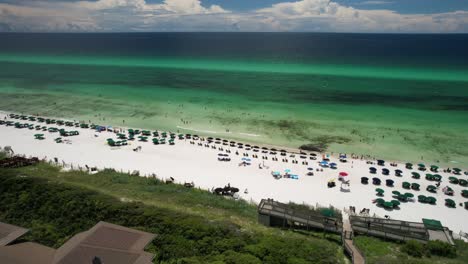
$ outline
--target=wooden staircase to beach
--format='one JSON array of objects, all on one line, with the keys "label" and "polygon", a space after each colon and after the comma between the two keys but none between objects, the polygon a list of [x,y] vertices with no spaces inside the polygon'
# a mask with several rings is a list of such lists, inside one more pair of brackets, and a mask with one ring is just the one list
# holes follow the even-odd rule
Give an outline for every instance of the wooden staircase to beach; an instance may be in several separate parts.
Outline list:
[{"label": "wooden staircase to beach", "polygon": [[362,252],[354,245],[353,240],[353,233],[349,219],[346,218],[343,222],[343,235],[342,233],[343,246],[345,250],[351,257],[352,263],[355,264],[364,264],[366,263],[365,258]]}]

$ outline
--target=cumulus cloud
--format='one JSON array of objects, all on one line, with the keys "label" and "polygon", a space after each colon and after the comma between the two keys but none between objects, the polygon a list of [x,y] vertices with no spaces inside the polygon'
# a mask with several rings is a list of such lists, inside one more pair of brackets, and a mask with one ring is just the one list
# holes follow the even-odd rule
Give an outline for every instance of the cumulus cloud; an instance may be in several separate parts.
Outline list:
[{"label": "cumulus cloud", "polygon": [[[228,11],[218,5],[205,6],[201,0],[165,0],[160,3],[149,3],[144,0],[108,0],[63,2],[63,0],[45,1],[22,0],[20,4],[0,4],[0,31],[300,31],[367,32],[468,32],[468,11],[461,11],[433,14],[401,14],[391,10],[367,10],[355,7],[345,6],[330,0],[301,0],[293,2],[278,3],[265,8],[240,13]],[[365,1],[376,3],[385,1]]]}]

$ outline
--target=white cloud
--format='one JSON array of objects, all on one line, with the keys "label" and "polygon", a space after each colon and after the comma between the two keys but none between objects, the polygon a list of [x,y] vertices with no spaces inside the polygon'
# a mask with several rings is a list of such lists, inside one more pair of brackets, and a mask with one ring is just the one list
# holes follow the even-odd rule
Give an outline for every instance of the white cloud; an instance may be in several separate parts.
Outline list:
[{"label": "white cloud", "polygon": [[[286,2],[275,4],[267,8],[241,13],[232,13],[217,5],[206,6],[199,0],[165,0],[161,3],[153,4],[148,3],[144,0],[109,0],[66,2],[48,2],[31,0],[31,2],[22,1],[22,4],[0,4],[0,31],[303,31],[372,32],[439,32],[443,33],[456,32],[468,32],[468,11],[461,11],[433,14],[402,14],[389,10],[367,10],[341,5],[330,0],[302,0],[294,2]],[[381,1],[366,1],[370,2],[383,2]]]},{"label": "white cloud", "polygon": [[392,1],[385,1],[375,0],[373,1],[364,1],[357,4],[360,5],[383,5],[395,3]]}]

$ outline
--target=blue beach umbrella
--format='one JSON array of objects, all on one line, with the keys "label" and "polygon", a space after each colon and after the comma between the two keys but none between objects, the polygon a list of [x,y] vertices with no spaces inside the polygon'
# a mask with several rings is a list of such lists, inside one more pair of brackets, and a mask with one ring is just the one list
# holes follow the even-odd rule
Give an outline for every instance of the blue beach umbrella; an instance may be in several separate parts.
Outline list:
[{"label": "blue beach umbrella", "polygon": [[289,169],[285,169],[285,173],[290,173],[292,171]]}]

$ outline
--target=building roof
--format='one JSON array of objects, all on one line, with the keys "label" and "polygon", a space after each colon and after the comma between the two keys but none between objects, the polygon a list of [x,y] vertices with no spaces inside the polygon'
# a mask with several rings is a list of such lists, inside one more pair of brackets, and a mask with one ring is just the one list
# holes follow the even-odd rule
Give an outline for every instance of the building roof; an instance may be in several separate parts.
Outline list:
[{"label": "building roof", "polygon": [[78,234],[68,241],[57,250],[53,263],[61,264],[90,263],[94,257],[99,257],[103,263],[111,263],[120,264],[133,263],[137,264],[144,263],[151,263],[153,256],[143,251],[147,244],[154,239],[155,235],[149,233],[128,228],[104,222],[100,222],[89,230]]},{"label": "building roof", "polygon": [[[96,257],[100,259],[102,263],[123,264],[152,264],[153,254],[144,251],[144,248],[155,238],[154,234],[136,230],[104,222],[100,222],[87,231],[75,235],[57,250],[38,244],[29,242],[2,247],[0,247],[0,258],[2,264],[5,259],[10,264],[90,264]],[[8,241],[5,245],[13,241],[28,230],[6,224],[0,223],[0,230],[5,233],[9,237]],[[9,235],[14,231],[16,235]],[[28,251],[28,255],[23,253]]]},{"label": "building roof", "polygon": [[4,223],[0,222],[0,246],[5,246],[12,242],[23,235],[28,232],[28,230],[24,228]]},{"label": "building roof", "polygon": [[33,263],[38,264],[51,264],[53,260],[55,249],[44,246],[40,244],[29,242],[25,242],[27,243],[22,243],[4,247],[0,247],[0,257],[1,263],[15,264],[29,264]]}]

